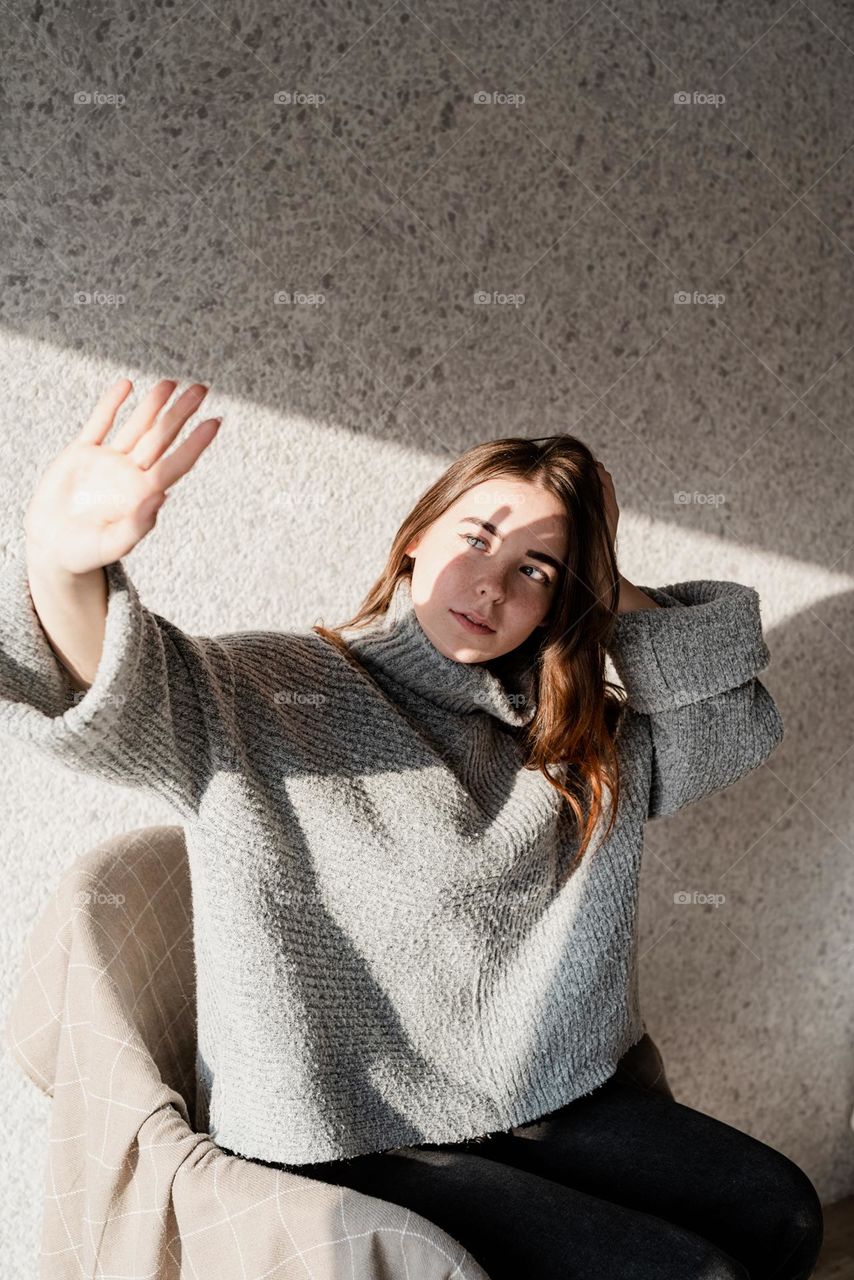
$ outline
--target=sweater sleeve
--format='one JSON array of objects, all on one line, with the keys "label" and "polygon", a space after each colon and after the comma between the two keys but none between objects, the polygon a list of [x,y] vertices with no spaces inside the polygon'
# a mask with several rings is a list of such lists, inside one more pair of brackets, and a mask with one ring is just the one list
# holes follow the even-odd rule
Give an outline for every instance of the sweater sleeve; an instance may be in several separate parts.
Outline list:
[{"label": "sweater sleeve", "polygon": [[618,614],[607,649],[627,694],[627,714],[644,718],[652,748],[652,768],[648,812],[650,818],[665,816],[715,791],[727,787],[764,762],[783,739],[783,723],[777,704],[756,675],[769,664],[770,653],[763,637],[758,593],[754,588],[730,581],[694,580],[660,588],[639,587],[662,607]]},{"label": "sweater sleeve", "polygon": [[106,566],[108,593],[105,638],[95,678],[86,691],[76,690],[51,647],[34,606],[29,589],[25,549],[22,545],[0,571],[0,732],[75,770],[113,783],[153,790],[187,817],[197,813],[205,788],[228,746],[228,727],[232,724],[234,636],[207,638],[188,635],[144,606],[121,560]]}]

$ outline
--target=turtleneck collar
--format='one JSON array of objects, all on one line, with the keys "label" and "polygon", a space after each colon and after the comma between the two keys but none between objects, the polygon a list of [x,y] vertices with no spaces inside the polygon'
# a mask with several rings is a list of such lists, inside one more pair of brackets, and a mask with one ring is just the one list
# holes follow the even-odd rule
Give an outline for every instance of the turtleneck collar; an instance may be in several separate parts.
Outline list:
[{"label": "turtleneck collar", "polygon": [[387,611],[364,627],[343,628],[340,633],[350,651],[369,672],[379,672],[395,683],[448,710],[461,713],[486,712],[511,725],[520,726],[527,724],[535,714],[534,681],[531,670],[521,669],[501,680],[482,663],[461,663],[442,654],[431,641],[418,620],[411,594],[411,578],[406,575],[397,580]]}]

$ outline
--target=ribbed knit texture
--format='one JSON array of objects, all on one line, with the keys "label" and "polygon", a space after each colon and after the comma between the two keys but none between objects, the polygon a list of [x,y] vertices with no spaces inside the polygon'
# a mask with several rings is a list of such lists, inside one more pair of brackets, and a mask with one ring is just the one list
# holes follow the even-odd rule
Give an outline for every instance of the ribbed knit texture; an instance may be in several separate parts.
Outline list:
[{"label": "ribbed knit texture", "polygon": [[779,710],[756,674],[768,664],[756,590],[733,582],[694,581],[643,589],[665,608],[620,615],[608,650],[629,697],[618,731],[624,791],[609,841],[595,844],[562,888],[556,886],[577,846],[571,809],[539,772],[523,768],[517,729],[535,713],[533,681],[450,660],[433,646],[414,614],[408,578],[398,583],[390,612],[365,631],[348,631],[349,658],[309,629],[193,637],[144,607],[122,562],[107,566],[108,610],[103,654],[92,687],[76,695],[45,637],[29,595],[23,544],[0,574],[0,731],[78,770],[115,783],[150,789],[170,802],[185,825],[193,889],[198,1021],[196,1128],[239,1154],[297,1165],[425,1142],[459,1141],[530,1121],[599,1086],[645,1030],[638,1002],[637,897],[644,824],[731,783],[763,762],[783,737]]}]

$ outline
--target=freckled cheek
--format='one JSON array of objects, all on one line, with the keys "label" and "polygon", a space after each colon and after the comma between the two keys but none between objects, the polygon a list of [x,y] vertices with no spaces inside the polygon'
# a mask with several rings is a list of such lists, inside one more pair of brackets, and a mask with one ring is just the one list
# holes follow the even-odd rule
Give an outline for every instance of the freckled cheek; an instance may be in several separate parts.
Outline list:
[{"label": "freckled cheek", "polygon": [[532,633],[535,627],[546,619],[548,613],[548,609],[536,610],[525,610],[524,620],[520,626],[520,642]]},{"label": "freckled cheek", "polygon": [[513,645],[521,643],[531,631],[536,621],[536,617],[527,610],[514,610],[509,613],[505,613],[502,624],[502,632],[505,638]]}]

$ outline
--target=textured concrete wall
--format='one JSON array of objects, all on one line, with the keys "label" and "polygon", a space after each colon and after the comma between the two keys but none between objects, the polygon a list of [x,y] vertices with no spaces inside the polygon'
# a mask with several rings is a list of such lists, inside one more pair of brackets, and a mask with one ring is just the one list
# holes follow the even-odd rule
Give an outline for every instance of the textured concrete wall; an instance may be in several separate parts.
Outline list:
[{"label": "textured concrete wall", "polygon": [[[157,530],[127,561],[147,605],[195,633],[343,620],[381,567],[391,535],[416,496],[465,447],[492,436],[571,431],[585,438],[612,472],[622,510],[619,543],[622,572],[646,586],[695,577],[737,578],[759,588],[773,664],[764,676],[783,712],[787,737],[772,761],[727,791],[650,827],[644,864],[641,949],[644,1009],[678,1097],[780,1148],[805,1168],[828,1203],[854,1190],[854,1015],[852,1009],[852,520],[854,9],[839,0],[718,6],[630,3],[455,6],[445,0],[318,6],[137,5],[133,9],[7,0],[3,46],[5,141],[0,158],[2,473],[1,548],[16,538],[37,475],[78,428],[103,386],[125,373],[141,392],[162,375],[211,383],[205,414],[225,414],[218,438],[160,515]],[[175,816],[150,798],[73,776],[8,743],[2,747],[3,1007],[14,991],[27,932],[66,864],[109,833]],[[5,1057],[0,1065],[6,1124],[0,1178],[4,1254],[19,1276],[34,1275],[48,1104]],[[722,906],[674,903],[678,892],[726,895]]]}]

